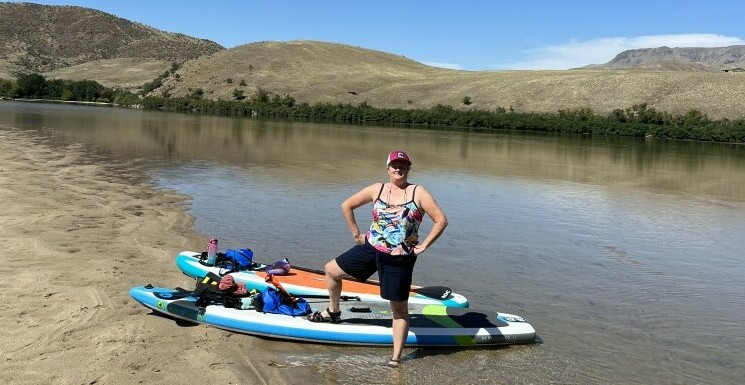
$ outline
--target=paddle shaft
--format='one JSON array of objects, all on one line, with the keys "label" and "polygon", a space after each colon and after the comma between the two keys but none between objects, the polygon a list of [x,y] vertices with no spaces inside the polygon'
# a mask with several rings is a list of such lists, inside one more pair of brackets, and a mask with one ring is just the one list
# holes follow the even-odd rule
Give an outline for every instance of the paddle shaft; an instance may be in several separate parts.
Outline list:
[{"label": "paddle shaft", "polygon": [[[317,299],[328,299],[331,298],[327,295],[315,295],[295,294],[290,294],[295,297]],[[361,301],[361,298],[358,296],[352,296],[342,295],[341,297],[340,295],[340,300],[345,301]]]}]

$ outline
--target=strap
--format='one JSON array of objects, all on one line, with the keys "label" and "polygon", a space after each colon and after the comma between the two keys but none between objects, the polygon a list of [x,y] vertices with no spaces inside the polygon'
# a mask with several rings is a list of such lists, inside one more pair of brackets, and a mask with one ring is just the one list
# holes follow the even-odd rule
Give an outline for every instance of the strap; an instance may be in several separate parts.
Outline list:
[{"label": "strap", "polygon": [[380,200],[381,195],[385,185],[385,183],[381,183],[381,187],[377,197],[376,200]]}]

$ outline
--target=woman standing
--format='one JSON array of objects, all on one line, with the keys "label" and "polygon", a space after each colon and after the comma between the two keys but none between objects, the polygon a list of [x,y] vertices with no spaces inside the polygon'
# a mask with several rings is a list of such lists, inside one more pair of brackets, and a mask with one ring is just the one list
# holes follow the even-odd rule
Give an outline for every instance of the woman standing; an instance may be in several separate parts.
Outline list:
[{"label": "woman standing", "polygon": [[[413,268],[418,256],[427,250],[441,235],[448,223],[445,214],[435,200],[425,188],[408,182],[411,160],[404,151],[393,151],[387,156],[386,165],[389,179],[388,183],[376,183],[366,187],[346,199],[341,206],[344,217],[355,241],[355,246],[326,264],[325,271],[330,300],[328,308],[324,311],[313,313],[308,319],[314,322],[341,322],[341,312],[339,306],[343,277],[364,281],[377,271],[380,279],[380,294],[382,298],[389,300],[393,318],[393,353],[388,365],[395,368],[399,365],[403,348],[407,338],[409,327],[408,298],[412,281]],[[372,203],[372,224],[366,233],[361,233],[354,214],[354,210],[368,203]],[[425,214],[434,222],[433,227],[421,242],[418,233],[419,226]]]}]

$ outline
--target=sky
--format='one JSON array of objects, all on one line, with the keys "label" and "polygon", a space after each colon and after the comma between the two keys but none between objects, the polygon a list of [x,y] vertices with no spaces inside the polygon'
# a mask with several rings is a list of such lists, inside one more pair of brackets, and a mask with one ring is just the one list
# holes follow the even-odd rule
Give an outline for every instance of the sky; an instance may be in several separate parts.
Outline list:
[{"label": "sky", "polygon": [[587,0],[482,0],[464,1],[444,0],[315,1],[189,0],[86,0],[44,1],[30,1],[48,5],[73,5],[96,9],[158,29],[213,41],[227,48],[264,41],[314,40],[339,43],[396,54],[432,66],[473,71],[492,70],[558,70],[608,62],[624,50],[665,46],[672,47],[720,47],[745,44],[745,2],[737,0],[627,0],[621,1]]}]

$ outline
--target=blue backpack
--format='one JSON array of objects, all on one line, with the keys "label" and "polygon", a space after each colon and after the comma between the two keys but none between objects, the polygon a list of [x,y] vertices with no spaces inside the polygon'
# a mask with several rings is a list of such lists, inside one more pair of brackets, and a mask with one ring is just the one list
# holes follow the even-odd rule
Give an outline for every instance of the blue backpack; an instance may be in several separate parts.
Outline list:
[{"label": "blue backpack", "polygon": [[247,248],[243,248],[235,250],[231,249],[227,249],[225,253],[225,261],[233,265],[231,271],[237,271],[246,270],[252,266],[253,251]]},{"label": "blue backpack", "polygon": [[311,313],[311,307],[304,298],[291,298],[284,295],[278,290],[268,285],[261,293],[261,299],[263,302],[263,306],[262,311],[265,313],[281,314],[293,316],[304,316]]}]

